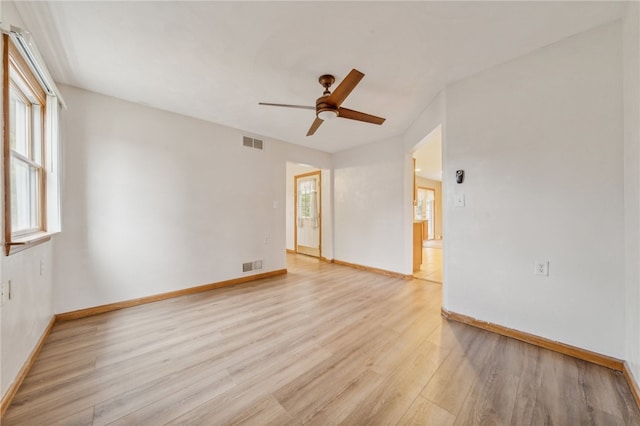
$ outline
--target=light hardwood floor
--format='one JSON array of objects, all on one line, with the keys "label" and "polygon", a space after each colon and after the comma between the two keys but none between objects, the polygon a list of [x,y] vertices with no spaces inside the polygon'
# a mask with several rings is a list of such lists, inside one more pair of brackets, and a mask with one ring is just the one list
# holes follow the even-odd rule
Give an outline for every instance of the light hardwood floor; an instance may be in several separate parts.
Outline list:
[{"label": "light hardwood floor", "polygon": [[442,259],[443,251],[441,246],[439,247],[423,247],[422,252],[422,263],[419,271],[413,273],[414,278],[431,281],[439,283],[442,283],[443,276],[442,271]]},{"label": "light hardwood floor", "polygon": [[64,323],[57,324],[2,422],[3,426],[59,424],[79,425],[244,424],[358,424],[381,425],[408,424],[453,425],[639,425],[640,419],[623,374],[458,323],[448,322],[440,316],[441,285],[422,281],[397,279],[323,262],[304,256],[287,255],[289,275],[172,299]]}]

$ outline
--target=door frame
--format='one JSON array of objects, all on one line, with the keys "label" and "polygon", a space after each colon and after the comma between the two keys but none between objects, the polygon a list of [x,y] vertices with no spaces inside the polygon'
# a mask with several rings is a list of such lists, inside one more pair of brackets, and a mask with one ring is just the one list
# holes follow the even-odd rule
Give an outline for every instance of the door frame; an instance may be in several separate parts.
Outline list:
[{"label": "door frame", "polygon": [[294,223],[294,252],[298,253],[297,224],[298,201],[297,197],[298,191],[298,179],[301,179],[316,175],[318,176],[317,182],[318,182],[317,188],[318,194],[318,211],[319,253],[319,258],[322,258],[322,181],[321,170],[318,170],[294,176],[294,217],[293,215]]}]

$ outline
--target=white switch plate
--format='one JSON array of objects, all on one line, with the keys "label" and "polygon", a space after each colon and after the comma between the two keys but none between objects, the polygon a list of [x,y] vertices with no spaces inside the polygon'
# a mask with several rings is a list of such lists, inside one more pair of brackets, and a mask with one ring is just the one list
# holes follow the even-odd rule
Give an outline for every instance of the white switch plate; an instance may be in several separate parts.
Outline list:
[{"label": "white switch plate", "polygon": [[454,205],[457,207],[464,207],[465,205],[465,197],[464,193],[458,193],[454,195]]},{"label": "white switch plate", "polygon": [[534,271],[535,275],[546,276],[550,275],[549,274],[549,261],[545,260],[535,260],[534,269],[535,267]]},{"label": "white switch plate", "polygon": [[277,209],[279,205],[278,201],[273,201],[273,209]]}]

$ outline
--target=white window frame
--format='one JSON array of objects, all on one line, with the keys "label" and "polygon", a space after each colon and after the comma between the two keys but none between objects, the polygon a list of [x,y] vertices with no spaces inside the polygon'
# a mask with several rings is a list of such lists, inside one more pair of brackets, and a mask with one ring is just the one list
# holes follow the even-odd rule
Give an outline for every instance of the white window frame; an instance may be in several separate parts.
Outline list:
[{"label": "white window frame", "polygon": [[[35,48],[27,37],[29,33],[24,32],[18,28],[12,27],[10,31],[3,31],[3,56],[2,61],[3,79],[3,112],[4,128],[3,139],[4,171],[3,178],[4,200],[4,237],[5,255],[13,254],[49,240],[51,235],[60,231],[60,176],[58,108],[63,102]],[[20,163],[37,172],[37,220],[36,227],[14,230],[12,224],[11,166],[13,162]],[[10,144],[10,104],[12,91],[30,104],[39,105],[40,110],[33,111],[28,105],[29,116],[40,115],[41,127],[37,132],[33,132],[33,126],[27,126],[28,140],[39,133],[39,156],[35,156],[30,151],[33,147],[33,141],[25,154],[12,150]]]}]

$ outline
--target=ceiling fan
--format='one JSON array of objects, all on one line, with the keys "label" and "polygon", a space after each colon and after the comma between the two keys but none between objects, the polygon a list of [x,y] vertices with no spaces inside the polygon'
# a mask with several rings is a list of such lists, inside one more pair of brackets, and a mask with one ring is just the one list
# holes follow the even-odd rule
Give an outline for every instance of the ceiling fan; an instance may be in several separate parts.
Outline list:
[{"label": "ceiling fan", "polygon": [[338,117],[380,125],[386,120],[383,118],[357,111],[341,107],[342,103],[353,90],[364,76],[360,71],[353,69],[335,89],[332,93],[328,90],[335,81],[335,76],[326,74],[319,77],[319,82],[325,89],[322,96],[316,100],[316,106],[281,104],[259,102],[260,105],[274,106],[283,107],[316,110],[316,117],[309,130],[307,136],[313,135],[324,121]]}]

